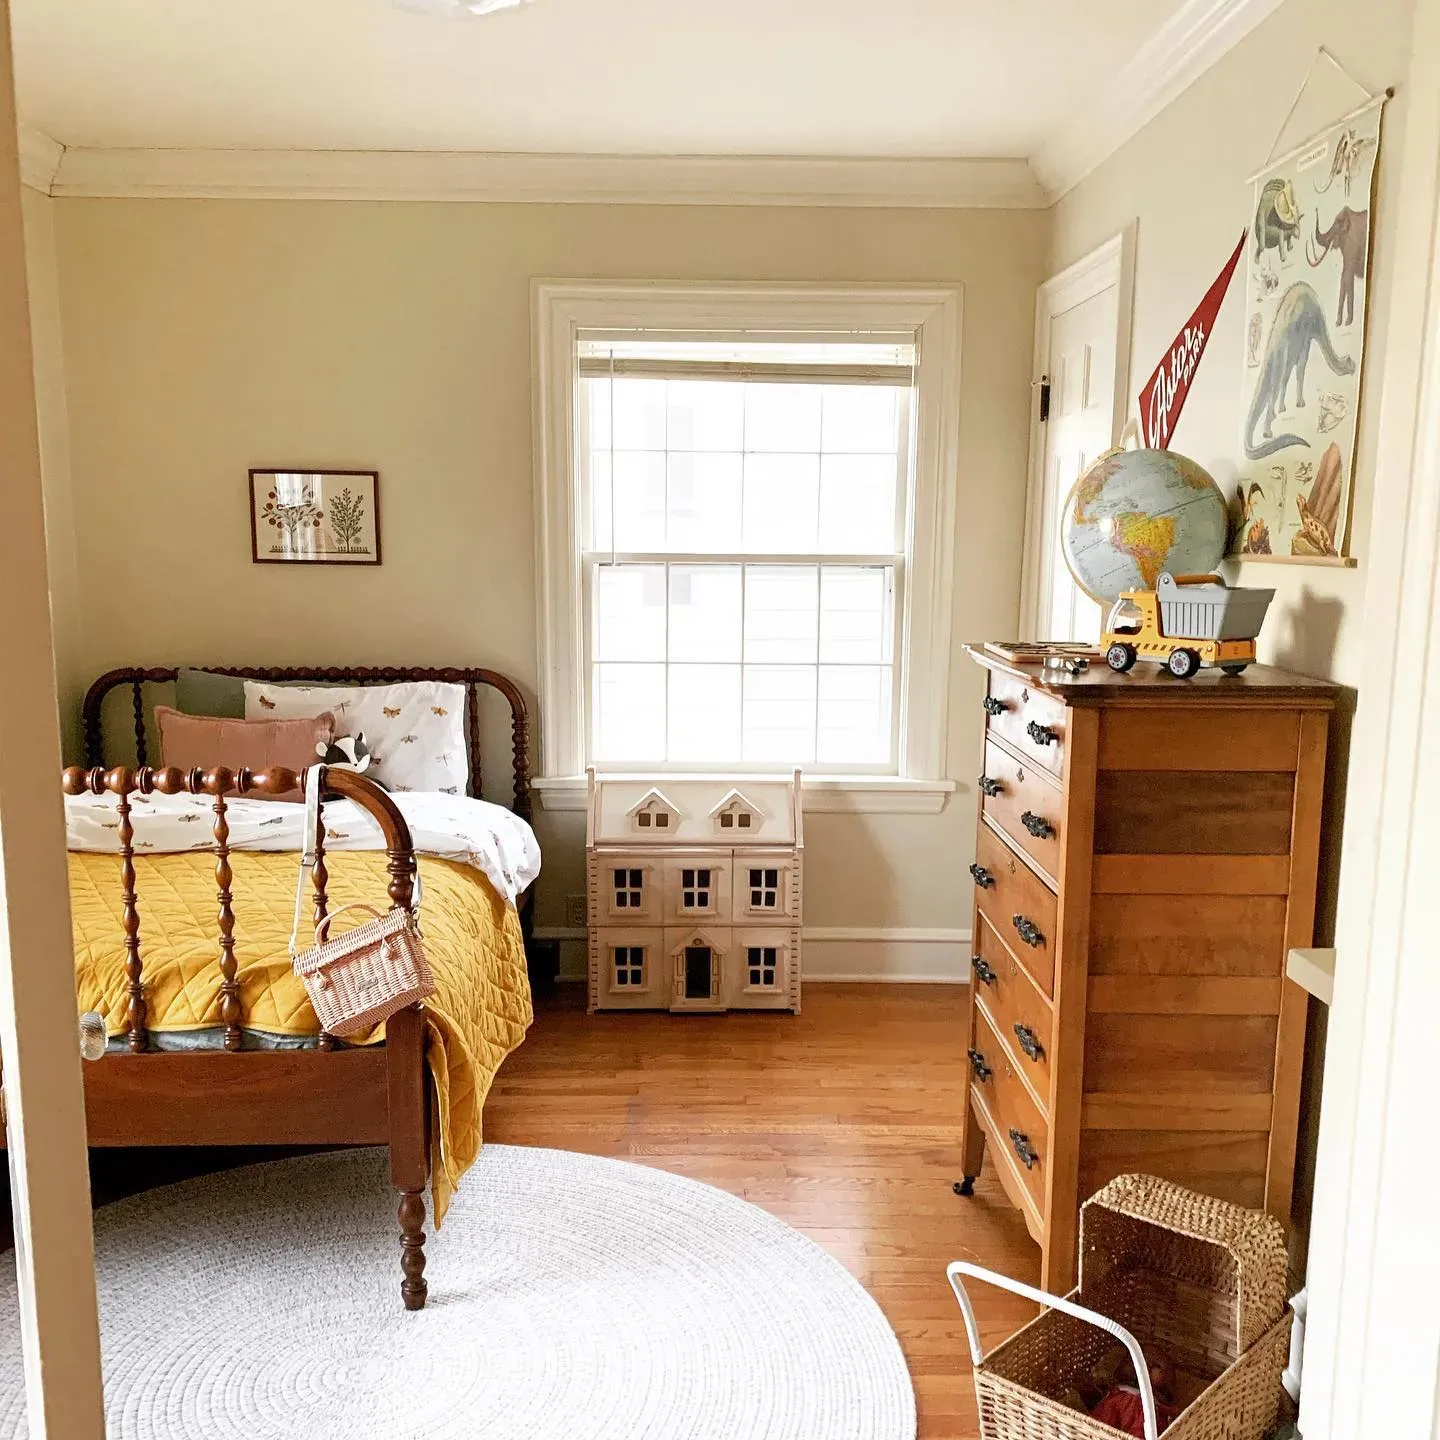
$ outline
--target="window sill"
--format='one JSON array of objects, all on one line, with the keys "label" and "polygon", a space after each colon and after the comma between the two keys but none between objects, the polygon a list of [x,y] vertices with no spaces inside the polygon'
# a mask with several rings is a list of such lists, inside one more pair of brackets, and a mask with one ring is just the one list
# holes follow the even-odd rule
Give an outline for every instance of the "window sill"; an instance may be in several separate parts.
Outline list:
[{"label": "window sill", "polygon": [[[939,814],[956,786],[953,780],[919,780],[891,776],[805,775],[802,782],[803,803],[806,813]],[[584,811],[587,803],[587,783],[584,775],[534,779],[531,788],[546,811]],[[748,777],[736,774],[722,777],[728,782],[741,783]],[[656,771],[656,776],[663,784],[663,775]]]}]

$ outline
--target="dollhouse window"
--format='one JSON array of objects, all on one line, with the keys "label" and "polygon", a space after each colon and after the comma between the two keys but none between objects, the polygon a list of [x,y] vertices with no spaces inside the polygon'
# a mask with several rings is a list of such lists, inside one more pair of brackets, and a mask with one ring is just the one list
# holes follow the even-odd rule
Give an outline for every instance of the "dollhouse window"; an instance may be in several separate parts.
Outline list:
[{"label": "dollhouse window", "polygon": [[633,989],[644,985],[644,946],[615,946],[612,951],[614,984],[617,989]]},{"label": "dollhouse window", "polygon": [[712,879],[712,870],[708,868],[683,868],[682,873],[682,908],[692,910],[707,910],[711,907]]},{"label": "dollhouse window", "polygon": [[751,987],[776,988],[778,981],[778,948],[772,946],[756,947],[747,947],[748,982]]},{"label": "dollhouse window", "polygon": [[643,870],[639,868],[614,868],[613,873],[614,908],[618,910],[623,909],[637,910],[643,907]]},{"label": "dollhouse window", "polygon": [[750,908],[760,910],[778,908],[779,880],[779,869],[753,867],[749,869]]},{"label": "dollhouse window", "polygon": [[696,944],[686,946],[684,953],[684,992],[686,1000],[700,1000],[712,998],[713,953],[709,945]]}]

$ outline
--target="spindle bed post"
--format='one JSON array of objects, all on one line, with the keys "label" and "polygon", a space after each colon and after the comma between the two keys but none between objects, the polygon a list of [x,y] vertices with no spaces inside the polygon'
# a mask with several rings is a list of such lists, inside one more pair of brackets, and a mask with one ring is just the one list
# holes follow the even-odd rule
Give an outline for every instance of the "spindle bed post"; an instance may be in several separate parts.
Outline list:
[{"label": "spindle bed post", "polygon": [[134,788],[134,776],[129,770],[119,769],[104,777],[104,786],[117,792],[118,837],[121,860],[121,882],[127,1001],[126,1011],[128,1047],[133,1054],[143,1054],[148,1047],[146,1016],[134,855],[134,833],[129,796]]},{"label": "spindle bed post", "polygon": [[241,1050],[243,1043],[242,1027],[243,1011],[240,999],[235,952],[233,900],[231,889],[233,874],[230,862],[229,831],[225,795],[232,785],[234,777],[228,769],[220,767],[201,778],[201,786],[214,796],[214,819],[213,832],[215,842],[221,982],[220,995],[220,1016],[224,1029],[224,1048],[232,1053]]},{"label": "spindle bed post", "polygon": [[[328,867],[326,862],[323,794],[317,808],[316,832],[314,838],[314,864],[312,870],[312,882],[314,891],[313,914],[313,924],[317,929],[328,913]],[[322,1030],[319,1039],[319,1048],[323,1051],[333,1051],[339,1047],[339,1041],[334,1035]]]},{"label": "spindle bed post", "polygon": [[[385,1027],[389,1063],[390,1154],[393,1184],[399,1195],[397,1215],[401,1233],[402,1301],[409,1311],[423,1308],[428,1293],[424,1253],[426,1210],[424,1192],[429,1170],[429,1087],[424,1055],[426,1027],[423,1004],[416,1004],[392,1016]],[[413,849],[399,847],[389,835],[387,870],[391,876],[388,891],[393,906],[410,909],[413,905],[416,862]]]}]

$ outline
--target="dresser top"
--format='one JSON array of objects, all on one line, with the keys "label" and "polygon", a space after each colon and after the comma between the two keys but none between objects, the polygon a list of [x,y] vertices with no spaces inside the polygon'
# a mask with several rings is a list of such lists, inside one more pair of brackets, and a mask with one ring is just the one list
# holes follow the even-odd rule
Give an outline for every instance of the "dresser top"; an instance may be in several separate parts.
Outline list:
[{"label": "dresser top", "polygon": [[1177,698],[1198,703],[1290,702],[1320,708],[1332,708],[1340,693],[1339,685],[1265,665],[1251,665],[1239,675],[1227,675],[1215,668],[1205,668],[1189,679],[1176,678],[1163,666],[1142,661],[1126,674],[1114,672],[1103,659],[1092,661],[1086,670],[1074,676],[1042,671],[1040,664],[1015,664],[988,651],[980,644],[966,644],[966,651],[984,668],[1023,679],[1026,684],[1069,703],[1081,705],[1131,701],[1140,702]]}]

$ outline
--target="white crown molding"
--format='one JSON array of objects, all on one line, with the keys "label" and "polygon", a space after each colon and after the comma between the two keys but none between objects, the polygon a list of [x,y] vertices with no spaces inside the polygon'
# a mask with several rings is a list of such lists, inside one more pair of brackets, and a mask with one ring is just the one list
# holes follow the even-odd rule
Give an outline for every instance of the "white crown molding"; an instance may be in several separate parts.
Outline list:
[{"label": "white crown molding", "polygon": [[1031,158],[1031,164],[1052,201],[1060,198],[1131,138],[1272,13],[1285,0],[1186,0],[1115,77],[1091,89],[1092,98],[1065,121]]},{"label": "white crown molding", "polygon": [[1026,160],[997,158],[899,159],[798,157],[638,156],[425,152],[104,149],[66,147],[50,192],[58,197],[360,200],[552,203],[990,208],[1044,208],[1047,197]]},{"label": "white crown molding", "polygon": [[20,169],[22,183],[47,195],[51,194],[54,181],[65,153],[65,147],[47,135],[22,121],[18,126]]}]

